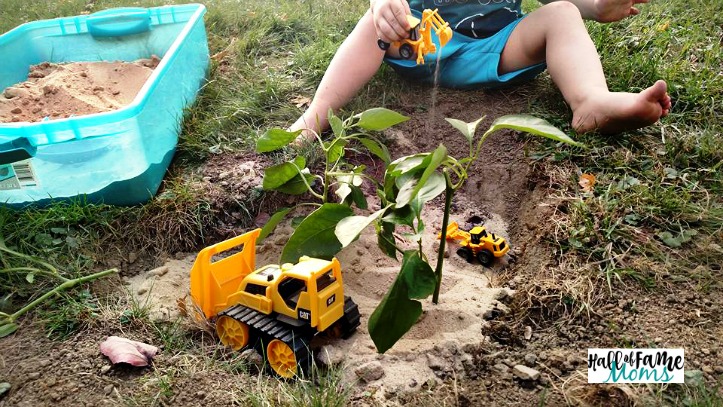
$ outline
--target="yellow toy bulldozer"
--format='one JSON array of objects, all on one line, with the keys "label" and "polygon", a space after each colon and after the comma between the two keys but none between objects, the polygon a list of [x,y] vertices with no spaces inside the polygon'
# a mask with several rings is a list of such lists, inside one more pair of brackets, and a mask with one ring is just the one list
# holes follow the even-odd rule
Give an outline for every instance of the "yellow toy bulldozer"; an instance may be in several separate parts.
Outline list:
[{"label": "yellow toy bulldozer", "polygon": [[[446,239],[459,242],[460,247],[457,251],[458,255],[471,263],[476,257],[483,266],[490,267],[495,259],[504,256],[509,250],[509,246],[504,238],[488,232],[484,226],[475,226],[469,232],[460,229],[457,222],[453,222],[447,226]],[[441,232],[437,237],[441,240]]]},{"label": "yellow toy bulldozer", "polygon": [[451,39],[453,32],[449,26],[439,15],[437,10],[424,9],[421,20],[409,14],[407,19],[411,27],[409,34],[409,38],[399,41],[395,41],[391,44],[387,43],[380,39],[378,40],[378,44],[381,49],[386,50],[392,45],[398,47],[400,56],[405,59],[411,59],[416,53],[416,60],[417,64],[424,64],[424,58],[426,54],[437,52],[436,46],[432,40],[431,32],[434,31],[439,40],[440,49]]},{"label": "yellow toy bulldozer", "polygon": [[255,270],[255,243],[260,233],[260,228],[206,248],[199,253],[192,268],[190,278],[191,298],[206,320],[215,321],[216,332],[223,344],[235,350],[254,347],[264,358],[268,367],[276,374],[284,378],[292,378],[308,368],[310,364],[309,342],[317,334],[325,332],[346,338],[352,334],[360,324],[360,316],[357,305],[348,297],[344,296],[341,268],[337,258],[330,261],[302,256],[297,264],[269,265]]}]

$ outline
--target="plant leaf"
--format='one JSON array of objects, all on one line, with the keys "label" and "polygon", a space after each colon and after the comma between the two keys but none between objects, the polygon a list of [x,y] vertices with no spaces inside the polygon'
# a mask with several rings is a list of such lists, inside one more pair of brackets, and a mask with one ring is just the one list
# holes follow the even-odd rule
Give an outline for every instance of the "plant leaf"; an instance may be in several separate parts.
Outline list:
[{"label": "plant leaf", "polygon": [[16,331],[19,327],[15,322],[7,322],[0,325],[0,338],[2,338],[10,335]]},{"label": "plant leaf", "polygon": [[389,214],[383,217],[383,221],[393,223],[399,225],[406,225],[414,228],[414,223],[415,215],[410,206],[405,206],[401,208],[396,208],[392,210]]},{"label": "plant leaf", "polygon": [[342,120],[338,116],[334,115],[332,110],[330,108],[328,115],[328,120],[333,133],[337,137],[343,137],[344,133],[344,128]]},{"label": "plant leaf", "polygon": [[33,273],[30,273],[26,274],[26,281],[31,284],[35,283],[34,282],[35,275]]},{"label": "plant leaf", "polygon": [[392,347],[417,321],[422,312],[421,303],[415,299],[428,297],[434,290],[436,282],[433,271],[429,265],[421,259],[417,251],[412,250],[404,253],[402,267],[395,281],[379,305],[370,316],[368,324],[369,333],[376,346],[378,352],[383,353]]},{"label": "plant leaf", "polygon": [[409,120],[409,118],[391,110],[383,108],[372,108],[354,116],[360,120],[355,125],[366,130],[379,131],[384,130],[392,126]]},{"label": "plant leaf", "polygon": [[347,141],[339,139],[337,139],[330,142],[325,143],[325,147],[329,149],[327,152],[327,162],[331,165],[337,161],[344,156],[345,148]]},{"label": "plant leaf", "polygon": [[434,172],[425,183],[419,191],[414,200],[418,200],[421,205],[436,197],[445,191],[446,187],[446,181],[444,175],[439,172]]},{"label": "plant leaf", "polygon": [[412,176],[404,176],[397,179],[404,183],[399,187],[399,191],[396,196],[394,200],[396,201],[396,208],[398,209],[407,206],[412,199],[412,194],[416,187],[419,181],[418,177]]},{"label": "plant leaf", "polygon": [[673,236],[672,233],[665,231],[667,232],[662,232],[658,234],[658,237],[662,240],[664,244],[670,247],[677,248],[681,247],[682,243],[680,239]]},{"label": "plant leaf", "polygon": [[341,183],[334,191],[335,193],[339,198],[340,203],[344,203],[347,197],[350,195],[352,191],[350,186],[346,183]]},{"label": "plant leaf", "polygon": [[335,234],[338,240],[342,245],[342,247],[346,247],[358,238],[359,234],[368,226],[382,215],[387,209],[383,208],[368,216],[350,216],[343,219],[336,225]]},{"label": "plant leaf", "polygon": [[501,129],[512,129],[518,131],[522,131],[552,139],[553,140],[566,143],[577,146],[583,146],[583,144],[576,142],[566,134],[545,120],[534,116],[522,114],[516,114],[512,115],[505,115],[495,120],[485,135],[490,134]]},{"label": "plant leaf", "polygon": [[626,176],[626,177],[618,182],[617,187],[622,190],[625,190],[631,187],[636,186],[641,184],[641,183],[636,177],[630,176]]},{"label": "plant leaf", "polygon": [[274,189],[275,190],[292,195],[300,195],[307,192],[309,189],[307,185],[311,186],[315,180],[315,177],[309,173],[307,169],[302,170],[302,174],[298,174],[290,180],[284,184]]},{"label": "plant leaf", "polygon": [[359,187],[355,186],[351,186],[351,199],[359,209],[363,209],[363,210],[368,208],[368,204],[366,198],[363,191]]},{"label": "plant leaf", "polygon": [[359,137],[358,141],[373,154],[382,159],[386,163],[390,163],[391,159],[390,155],[386,146],[380,142],[376,140],[365,137]]},{"label": "plant leaf", "polygon": [[389,222],[381,221],[381,227],[377,231],[378,245],[381,250],[388,256],[396,260],[396,255],[397,251],[395,245],[395,239],[394,234],[395,228],[395,224]]},{"label": "plant leaf", "polygon": [[424,299],[433,293],[436,286],[436,277],[434,272],[430,265],[420,257],[419,252],[415,250],[405,251],[401,270],[400,272],[407,286],[410,299]]},{"label": "plant leaf", "polygon": [[7,382],[1,382],[0,385],[0,399],[2,399],[3,395],[12,388],[11,384]]},{"label": "plant leaf", "polygon": [[266,223],[263,227],[257,239],[257,244],[261,244],[266,237],[267,237],[286,216],[290,212],[292,208],[282,208],[273,214]]},{"label": "plant leaf", "polygon": [[300,156],[291,161],[265,168],[262,186],[264,190],[273,190],[285,184],[299,174],[297,169],[303,169],[305,166],[305,159]]},{"label": "plant leaf", "polygon": [[411,194],[410,200],[415,198],[419,192],[426,184],[428,180],[436,171],[439,166],[448,158],[447,154],[447,150],[444,145],[440,144],[435,150],[430,157],[429,163],[425,169]]},{"label": "plant leaf", "polygon": [[409,172],[415,171],[426,167],[425,160],[427,160],[431,153],[421,153],[419,154],[405,156],[393,161],[388,167],[386,172],[392,176],[397,177]]},{"label": "plant leaf", "polygon": [[[337,180],[338,186],[335,191],[335,194],[340,197],[340,202],[345,202],[348,196],[353,193],[353,188],[357,187],[363,183],[362,177],[357,174],[358,173],[354,171],[346,173],[337,176]],[[366,204],[366,201],[363,202]]]},{"label": "plant leaf", "polygon": [[342,204],[326,203],[310,214],[299,224],[283,249],[280,262],[285,263],[289,262],[296,263],[300,257],[305,255],[329,260],[341,250],[342,246],[334,232],[337,224],[343,219],[354,214],[350,207]]},{"label": "plant leaf", "polygon": [[472,145],[476,131],[478,126],[487,116],[482,116],[481,118],[473,122],[468,123],[461,120],[449,118],[445,118],[445,120],[458,130],[468,139],[470,146]]},{"label": "plant leaf", "polygon": [[286,146],[296,139],[301,134],[301,130],[290,132],[283,129],[275,128],[266,131],[256,142],[256,152],[261,153],[269,152],[277,150]]}]

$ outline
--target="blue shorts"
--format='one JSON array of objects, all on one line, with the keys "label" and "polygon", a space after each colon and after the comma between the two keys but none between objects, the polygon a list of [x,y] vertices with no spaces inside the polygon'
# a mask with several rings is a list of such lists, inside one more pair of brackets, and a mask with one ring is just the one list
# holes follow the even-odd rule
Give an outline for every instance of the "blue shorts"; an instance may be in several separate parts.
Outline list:
[{"label": "blue shorts", "polygon": [[532,79],[547,68],[544,62],[515,71],[499,75],[498,70],[501,54],[510,35],[524,16],[509,24],[491,37],[480,39],[474,38],[455,32],[450,40],[441,50],[441,55],[438,60],[439,49],[438,38],[433,34],[433,39],[438,49],[437,53],[426,54],[424,64],[417,65],[415,59],[410,60],[393,58],[385,58],[385,62],[402,76],[413,81],[433,84],[437,62],[439,61],[438,84],[443,87],[468,89],[473,88],[492,88],[524,81]]}]

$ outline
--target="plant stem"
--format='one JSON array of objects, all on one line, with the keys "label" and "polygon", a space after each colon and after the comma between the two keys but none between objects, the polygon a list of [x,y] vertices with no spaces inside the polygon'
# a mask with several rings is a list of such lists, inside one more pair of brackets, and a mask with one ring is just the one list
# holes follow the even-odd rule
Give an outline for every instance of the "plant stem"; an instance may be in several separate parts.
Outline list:
[{"label": "plant stem", "polygon": [[79,284],[82,284],[97,279],[113,273],[117,273],[119,269],[113,268],[86,276],[66,281],[47,292],[40,297],[25,306],[11,315],[9,319],[14,322],[17,318],[43,302],[50,297],[62,291],[73,287]]},{"label": "plant stem", "polygon": [[16,267],[14,268],[10,268],[0,269],[0,273],[19,273],[34,274],[38,274],[55,278],[65,282],[70,280],[66,278],[57,273],[46,270],[29,267]]},{"label": "plant stem", "polygon": [[449,220],[449,216],[452,200],[455,190],[448,172],[446,168],[443,171],[445,178],[446,185],[445,194],[445,205],[441,229],[440,236],[440,242],[437,263],[435,272],[437,280],[432,300],[434,304],[438,303],[441,285],[444,257],[446,246],[447,229]]}]

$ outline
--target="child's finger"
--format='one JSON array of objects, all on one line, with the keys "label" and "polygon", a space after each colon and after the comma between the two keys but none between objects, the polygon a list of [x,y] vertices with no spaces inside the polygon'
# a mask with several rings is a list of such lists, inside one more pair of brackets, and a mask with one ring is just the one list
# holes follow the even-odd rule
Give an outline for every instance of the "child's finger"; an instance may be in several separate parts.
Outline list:
[{"label": "child's finger", "polygon": [[384,19],[394,33],[398,39],[406,37],[406,35],[409,29],[408,24],[406,17],[405,10],[402,8],[398,8],[393,10],[389,10],[383,14]]}]

